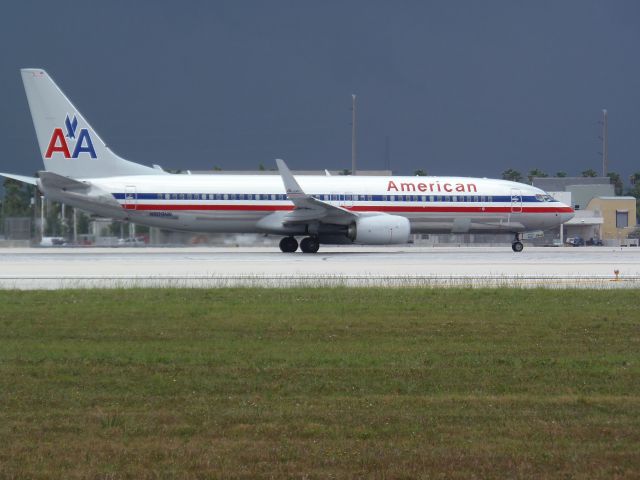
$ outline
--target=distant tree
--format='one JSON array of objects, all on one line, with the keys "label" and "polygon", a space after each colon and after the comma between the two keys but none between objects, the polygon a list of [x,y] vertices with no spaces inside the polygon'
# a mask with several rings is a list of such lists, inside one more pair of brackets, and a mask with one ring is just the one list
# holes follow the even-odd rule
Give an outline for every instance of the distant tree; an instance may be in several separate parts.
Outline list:
[{"label": "distant tree", "polygon": [[638,183],[640,183],[640,172],[636,172],[630,176],[630,181],[631,185],[635,185]]},{"label": "distant tree", "polygon": [[78,234],[88,234],[90,225],[90,216],[85,213],[81,211],[77,211],[76,217],[77,223]]},{"label": "distant tree", "polygon": [[343,169],[339,174],[340,175],[350,175],[352,174],[351,170],[347,169]]},{"label": "distant tree", "polygon": [[45,223],[44,236],[63,236],[64,232],[63,223],[61,217],[61,204],[54,202],[45,200]]},{"label": "distant tree", "polygon": [[615,185],[614,186],[615,195],[617,196],[621,196],[623,191],[623,183],[620,174],[619,174],[615,172],[608,172],[607,175],[610,179],[611,184]]},{"label": "distant tree", "polygon": [[265,171],[265,167],[264,167],[263,163],[260,163],[258,167],[258,170],[261,171]]},{"label": "distant tree", "polygon": [[414,171],[414,176],[427,176],[427,172],[426,171],[422,169],[419,169]]},{"label": "distant tree", "polygon": [[528,177],[529,183],[533,184],[532,183],[534,177],[543,178],[548,177],[547,173],[537,168],[530,170],[527,177]]},{"label": "distant tree", "polygon": [[559,171],[556,173],[556,177],[561,178],[567,177],[567,173],[563,171]]},{"label": "distant tree", "polygon": [[640,240],[640,227],[636,227],[633,231],[628,234],[628,238],[639,238]]},{"label": "distant tree", "polygon": [[214,171],[222,171],[222,168],[216,165],[214,165],[212,169]]},{"label": "distant tree", "polygon": [[522,174],[518,171],[510,168],[502,172],[502,178],[506,180],[517,182],[522,182],[523,178]]},{"label": "distant tree", "polygon": [[112,220],[112,221],[109,225],[106,233],[110,236],[114,236],[120,238],[126,238],[125,227],[125,222],[116,220]]},{"label": "distant tree", "polygon": [[581,173],[582,177],[597,177],[598,175],[598,173],[593,169],[590,168],[582,172]]},{"label": "distant tree", "polygon": [[5,218],[10,217],[28,216],[31,215],[31,200],[34,194],[34,187],[15,180],[6,178],[4,184],[5,194],[2,211]]}]

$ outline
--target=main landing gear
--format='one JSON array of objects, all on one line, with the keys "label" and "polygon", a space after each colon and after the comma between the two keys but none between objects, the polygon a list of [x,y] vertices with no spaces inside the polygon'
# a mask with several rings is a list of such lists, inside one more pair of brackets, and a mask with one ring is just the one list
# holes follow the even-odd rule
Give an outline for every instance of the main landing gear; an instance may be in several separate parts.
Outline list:
[{"label": "main landing gear", "polygon": [[522,251],[524,247],[522,243],[520,241],[519,233],[515,233],[515,238],[512,244],[512,250],[517,253],[521,252]]},{"label": "main landing gear", "polygon": [[295,252],[298,248],[298,244],[297,240],[293,237],[285,237],[280,241],[279,246],[282,252],[287,253],[291,253]]},{"label": "main landing gear", "polygon": [[300,243],[300,248],[303,253],[317,253],[320,245],[318,239],[315,237],[305,237]]},{"label": "main landing gear", "polygon": [[[300,248],[303,253],[316,253],[319,249],[320,244],[317,237],[309,236],[311,237],[305,237],[300,243]],[[284,237],[280,242],[279,246],[282,252],[286,253],[290,253],[295,252],[298,248],[298,244],[297,240],[293,237]]]}]

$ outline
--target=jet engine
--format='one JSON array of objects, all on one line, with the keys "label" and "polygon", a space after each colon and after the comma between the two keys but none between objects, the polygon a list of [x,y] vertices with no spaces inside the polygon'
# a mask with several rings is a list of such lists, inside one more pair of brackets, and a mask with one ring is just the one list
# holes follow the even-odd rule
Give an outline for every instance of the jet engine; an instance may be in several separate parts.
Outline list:
[{"label": "jet engine", "polygon": [[347,235],[349,239],[358,244],[380,245],[389,244],[399,244],[408,243],[410,232],[410,223],[407,218],[395,215],[380,214],[371,216],[360,217],[348,227]]}]

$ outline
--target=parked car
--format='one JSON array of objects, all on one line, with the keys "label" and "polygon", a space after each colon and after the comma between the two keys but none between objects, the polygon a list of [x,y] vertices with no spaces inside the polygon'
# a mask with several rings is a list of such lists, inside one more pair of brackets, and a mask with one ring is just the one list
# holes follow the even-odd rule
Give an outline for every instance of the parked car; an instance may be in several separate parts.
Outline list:
[{"label": "parked car", "polygon": [[118,239],[117,245],[123,247],[135,247],[144,246],[145,244],[144,239],[137,237],[131,237],[127,238],[122,238]]},{"label": "parked car", "polygon": [[601,239],[594,239],[593,237],[586,241],[586,245],[589,246],[603,246],[603,243]]},{"label": "parked car", "polygon": [[65,243],[65,239],[62,237],[42,237],[40,244],[40,246],[45,247],[59,246],[63,246]]},{"label": "parked car", "polygon": [[576,247],[585,245],[585,242],[583,238],[579,236],[575,236],[577,237],[568,237],[565,243],[568,245]]}]

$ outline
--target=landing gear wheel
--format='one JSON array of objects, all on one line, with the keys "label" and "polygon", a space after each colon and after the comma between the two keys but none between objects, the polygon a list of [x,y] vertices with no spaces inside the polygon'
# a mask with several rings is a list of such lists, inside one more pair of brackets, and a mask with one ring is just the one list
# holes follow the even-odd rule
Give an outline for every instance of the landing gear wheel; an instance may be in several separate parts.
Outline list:
[{"label": "landing gear wheel", "polygon": [[512,249],[513,251],[518,253],[522,251],[524,247],[523,248],[523,244],[519,241],[517,241],[512,244]]},{"label": "landing gear wheel", "polygon": [[305,237],[300,243],[300,249],[305,253],[316,253],[319,249],[319,241],[314,237]]},{"label": "landing gear wheel", "polygon": [[285,237],[280,241],[279,246],[282,252],[287,253],[291,253],[295,252],[298,248],[298,244],[297,240],[293,237]]}]

